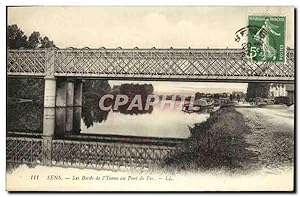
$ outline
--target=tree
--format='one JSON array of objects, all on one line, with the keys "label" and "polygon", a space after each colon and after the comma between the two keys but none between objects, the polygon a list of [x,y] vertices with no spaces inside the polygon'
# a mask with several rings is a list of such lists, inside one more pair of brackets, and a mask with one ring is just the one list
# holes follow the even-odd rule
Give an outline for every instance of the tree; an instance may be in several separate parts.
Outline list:
[{"label": "tree", "polygon": [[248,83],[247,94],[247,98],[254,98],[258,97],[263,98],[269,98],[270,96],[270,84],[268,83]]},{"label": "tree", "polygon": [[195,100],[197,100],[201,98],[202,98],[202,94],[200,92],[196,92],[195,95]]},{"label": "tree", "polygon": [[40,39],[41,44],[40,48],[47,48],[56,47],[53,41],[49,40],[49,39],[46,35],[45,37]]},{"label": "tree", "polygon": [[13,25],[8,26],[7,31],[7,45],[9,49],[16,49],[23,48],[27,48],[27,37],[21,29],[15,24]]},{"label": "tree", "polygon": [[136,84],[130,83],[132,84],[126,83],[122,84],[121,83],[119,90],[120,88],[120,93],[123,94],[127,95],[131,97],[135,97],[133,96],[138,95],[146,96],[152,94],[153,94],[154,89],[152,84]]},{"label": "tree", "polygon": [[37,48],[40,43],[40,33],[35,31],[29,36],[28,43],[28,48],[32,49]]}]

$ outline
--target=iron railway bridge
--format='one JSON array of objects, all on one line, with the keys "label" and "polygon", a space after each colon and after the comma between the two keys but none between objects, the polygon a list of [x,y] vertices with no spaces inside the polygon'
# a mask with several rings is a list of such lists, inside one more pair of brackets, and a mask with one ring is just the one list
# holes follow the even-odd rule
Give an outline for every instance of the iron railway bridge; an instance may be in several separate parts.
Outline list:
[{"label": "iron railway bridge", "polygon": [[138,144],[142,139],[136,139],[134,143],[117,143],[112,140],[93,138],[60,138],[66,133],[78,129],[78,123],[81,117],[81,111],[72,108],[82,106],[82,79],[90,79],[94,78],[103,79],[145,80],[188,81],[237,82],[267,82],[294,83],[295,77],[295,70],[294,49],[287,49],[285,63],[267,62],[257,63],[249,60],[241,49],[149,49],[124,49],[120,48],[114,49],[91,49],[87,48],[79,49],[72,48],[62,49],[51,48],[51,49],[17,50],[7,50],[7,77],[27,77],[44,78],[43,133],[39,136],[27,136],[7,135],[7,162],[12,163],[43,164],[42,165],[101,168],[129,167],[148,168],[152,165],[158,164],[176,149],[176,145],[163,145],[147,141],[148,145]]}]

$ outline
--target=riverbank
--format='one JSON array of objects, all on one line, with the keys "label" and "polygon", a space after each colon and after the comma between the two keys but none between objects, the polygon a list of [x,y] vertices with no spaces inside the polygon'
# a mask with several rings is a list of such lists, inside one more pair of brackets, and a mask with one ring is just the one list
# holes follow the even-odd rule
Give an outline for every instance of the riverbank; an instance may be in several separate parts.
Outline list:
[{"label": "riverbank", "polygon": [[246,125],[251,129],[251,135],[246,135],[246,141],[252,145],[251,150],[258,153],[259,165],[267,170],[278,169],[289,167],[293,167],[294,159],[294,109],[293,111],[294,106],[283,108],[257,108],[251,109],[241,108],[236,110],[243,115]]},{"label": "riverbank", "polygon": [[[225,107],[211,114],[210,118],[206,122],[195,125],[191,130],[191,137],[164,162],[164,167],[172,170],[195,171],[220,170],[235,173],[247,173],[255,170],[267,168],[277,168],[286,166],[293,167],[293,127],[288,120],[281,120],[281,128],[270,118],[264,113],[259,116],[253,115],[259,110],[271,110],[269,109],[262,109],[244,108],[235,109],[232,107]],[[264,130],[258,128],[263,125]],[[288,132],[286,127],[289,127]]]}]

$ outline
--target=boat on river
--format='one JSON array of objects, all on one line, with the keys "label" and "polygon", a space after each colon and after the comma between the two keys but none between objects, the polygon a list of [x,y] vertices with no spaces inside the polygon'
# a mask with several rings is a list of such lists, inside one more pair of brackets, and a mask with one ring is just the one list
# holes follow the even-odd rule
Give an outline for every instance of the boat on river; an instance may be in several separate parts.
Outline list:
[{"label": "boat on river", "polygon": [[213,101],[209,99],[201,98],[202,99],[198,99],[194,101],[193,106],[192,105],[191,107],[189,102],[184,104],[183,107],[182,111],[189,113],[195,112],[199,112],[207,109],[213,109],[214,107],[214,103]]}]

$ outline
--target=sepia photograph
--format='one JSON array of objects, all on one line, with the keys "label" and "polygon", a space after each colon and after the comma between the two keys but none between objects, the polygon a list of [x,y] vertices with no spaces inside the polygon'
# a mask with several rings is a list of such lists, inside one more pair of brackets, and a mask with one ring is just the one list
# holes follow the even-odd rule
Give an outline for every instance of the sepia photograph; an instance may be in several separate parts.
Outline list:
[{"label": "sepia photograph", "polygon": [[295,192],[295,107],[296,103],[295,68],[295,8],[291,6],[109,6],[33,6],[6,6],[6,190],[10,192],[33,191],[152,192],[277,192]]}]

